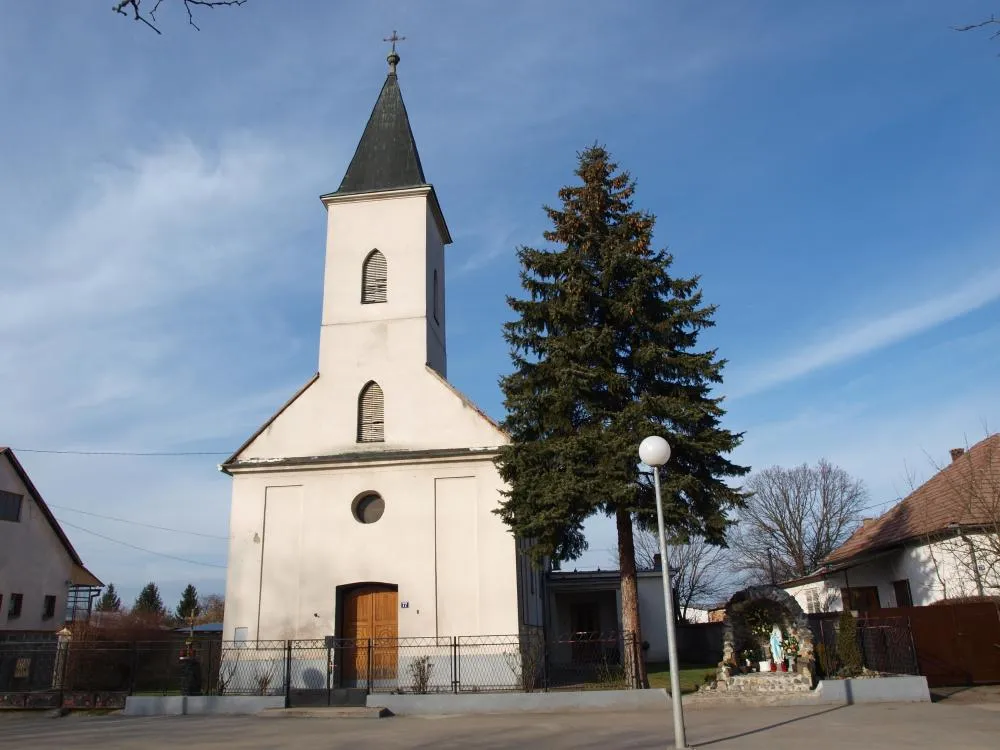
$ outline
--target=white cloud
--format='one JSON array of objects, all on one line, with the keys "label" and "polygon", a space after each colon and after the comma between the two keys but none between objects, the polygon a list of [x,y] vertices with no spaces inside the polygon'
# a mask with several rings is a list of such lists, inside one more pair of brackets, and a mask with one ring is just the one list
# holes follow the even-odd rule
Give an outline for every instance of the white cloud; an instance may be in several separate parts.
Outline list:
[{"label": "white cloud", "polygon": [[734,371],[727,380],[728,396],[733,399],[761,392],[820,370],[840,364],[906,339],[992,303],[1000,297],[1000,268],[991,268],[955,290],[897,311],[881,314],[871,320],[856,320],[842,327],[838,332],[746,371]]},{"label": "white cloud", "polygon": [[[90,178],[78,178],[80,199],[56,214],[0,213],[0,220],[24,241],[0,254],[0,391],[3,395],[3,443],[23,448],[108,450],[169,450],[192,445],[231,450],[297,387],[313,367],[285,323],[275,322],[275,311],[294,298],[287,290],[303,285],[304,265],[321,265],[323,227],[310,185],[326,170],[322,149],[302,142],[289,144],[237,133],[213,148],[183,136],[128,154],[113,163],[94,164]],[[24,454],[20,457],[50,503],[151,523],[227,535],[229,480],[215,469],[222,457],[172,458],[113,458]],[[94,573],[129,592],[151,579],[160,582],[166,597],[189,579],[221,592],[224,571],[151,556],[69,528],[65,529]],[[149,549],[197,560],[225,563],[226,543],[169,533],[58,511],[70,523]],[[297,237],[312,218],[317,243],[302,254],[288,249],[288,237]],[[302,372],[289,375],[288,360],[303,358]]]}]

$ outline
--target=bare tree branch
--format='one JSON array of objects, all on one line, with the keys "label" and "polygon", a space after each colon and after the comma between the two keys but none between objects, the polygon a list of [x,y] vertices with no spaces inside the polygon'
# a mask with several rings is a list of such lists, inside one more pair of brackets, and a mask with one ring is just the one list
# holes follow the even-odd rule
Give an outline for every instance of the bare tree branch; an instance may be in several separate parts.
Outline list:
[{"label": "bare tree branch", "polygon": [[[947,557],[952,578],[950,593],[941,574],[939,578],[945,596],[994,596],[1000,593],[1000,435],[987,433],[986,439],[971,448],[967,447],[952,459],[952,470],[942,476],[947,477],[950,498],[946,500],[951,521],[943,537],[927,540],[932,554],[936,543],[940,553]],[[934,464],[940,472],[944,467]]]},{"label": "bare tree branch", "polygon": [[[158,34],[162,33],[156,25],[156,13],[164,0],[155,0],[150,10],[145,15],[141,7],[143,0],[118,0],[111,10],[115,12],[143,23]],[[181,0],[187,13],[189,25],[200,31],[200,27],[195,23],[192,6],[211,8],[226,6],[239,6],[245,4],[248,0]]]},{"label": "bare tree branch", "polygon": [[[971,31],[994,25],[1000,25],[1000,19],[994,15],[991,15],[990,17],[984,20],[974,23],[961,26],[952,26],[953,30],[964,32]],[[995,39],[1000,38],[1000,29],[990,36],[991,39]]]},{"label": "bare tree branch", "polygon": [[790,469],[771,467],[751,476],[743,488],[751,494],[739,514],[739,522],[731,537],[734,560],[746,579],[757,582],[781,581],[809,574],[854,531],[868,499],[868,493],[863,482],[853,478],[843,469],[822,460],[814,467],[804,465]]},{"label": "bare tree branch", "polygon": [[[668,553],[672,585],[678,605],[678,619],[686,619],[688,608],[698,604],[713,604],[725,595],[732,586],[731,566],[728,549],[708,543],[703,537],[692,537],[687,541],[678,539],[669,542]],[[657,534],[637,526],[634,529],[634,551],[637,570],[649,571],[656,569],[659,552],[659,543]],[[615,549],[615,561],[619,557]]]}]

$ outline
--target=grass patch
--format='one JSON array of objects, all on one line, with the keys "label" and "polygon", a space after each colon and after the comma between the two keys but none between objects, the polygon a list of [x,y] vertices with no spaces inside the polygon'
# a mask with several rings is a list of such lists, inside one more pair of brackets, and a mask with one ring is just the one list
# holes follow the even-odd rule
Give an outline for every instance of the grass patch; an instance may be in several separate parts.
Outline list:
[{"label": "grass patch", "polygon": [[[690,693],[696,691],[700,685],[704,683],[707,675],[715,679],[717,668],[714,664],[701,666],[682,666],[678,674],[682,694]],[[647,663],[647,670],[650,688],[665,688],[669,690],[670,684],[670,671],[667,663]]]}]

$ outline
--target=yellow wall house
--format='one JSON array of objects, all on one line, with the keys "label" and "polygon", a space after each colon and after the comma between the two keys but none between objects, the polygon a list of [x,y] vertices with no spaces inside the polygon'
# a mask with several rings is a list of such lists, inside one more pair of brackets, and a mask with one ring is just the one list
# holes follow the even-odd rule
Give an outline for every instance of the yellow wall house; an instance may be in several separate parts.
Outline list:
[{"label": "yellow wall house", "polygon": [[21,632],[26,633],[59,631],[66,622],[89,614],[90,604],[103,585],[84,565],[64,532],[11,449],[0,446],[0,633]]}]

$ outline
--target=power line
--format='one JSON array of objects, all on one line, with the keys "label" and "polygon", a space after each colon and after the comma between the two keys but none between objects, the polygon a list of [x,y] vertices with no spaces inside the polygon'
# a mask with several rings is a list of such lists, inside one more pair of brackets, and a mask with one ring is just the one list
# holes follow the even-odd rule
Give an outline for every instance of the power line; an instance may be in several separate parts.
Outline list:
[{"label": "power line", "polygon": [[225,568],[228,566],[203,562],[159,552],[118,540],[62,520],[58,519],[61,524],[117,544],[154,555],[192,564],[216,568]]},{"label": "power line", "polygon": [[74,450],[56,450],[13,448],[14,452],[21,453],[56,454],[63,455],[109,456],[156,457],[199,456],[228,456],[231,452],[193,451],[186,452],[134,451],[96,451]]},{"label": "power line", "polygon": [[228,540],[228,537],[219,535],[207,534],[195,531],[178,529],[145,523],[108,515],[101,514],[60,505],[49,503],[50,507],[91,516],[158,530],[220,540]]}]

